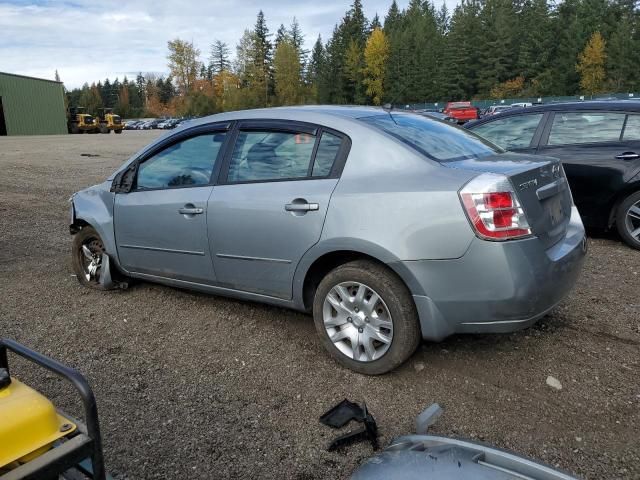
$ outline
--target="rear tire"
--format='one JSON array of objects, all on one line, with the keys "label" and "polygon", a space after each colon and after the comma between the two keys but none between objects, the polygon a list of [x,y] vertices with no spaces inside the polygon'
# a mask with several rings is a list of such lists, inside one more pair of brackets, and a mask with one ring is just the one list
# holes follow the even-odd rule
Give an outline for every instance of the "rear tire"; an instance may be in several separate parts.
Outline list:
[{"label": "rear tire", "polygon": [[616,211],[616,226],[618,231],[624,242],[632,248],[640,250],[640,191],[632,193],[621,202]]},{"label": "rear tire", "polygon": [[122,129],[117,129],[119,130],[114,130],[115,135],[116,134],[120,134],[122,133]]},{"label": "rear tire", "polygon": [[[421,340],[421,332],[416,308],[409,290],[395,273],[380,264],[367,260],[357,260],[339,266],[326,275],[320,283],[315,293],[313,307],[314,323],[322,344],[332,357],[345,367],[360,373],[370,375],[377,375],[389,372],[404,363],[415,351]],[[352,332],[358,338],[371,339],[382,333],[383,342],[376,340],[370,341],[369,350],[345,337]],[[340,312],[333,308],[337,291],[344,291],[351,299],[340,299]],[[341,315],[348,316],[348,322],[333,328],[333,321]],[[363,303],[358,304],[357,295],[362,287],[368,296]],[[367,308],[357,308],[357,305],[370,305],[371,311]],[[334,343],[338,332],[343,339]],[[380,300],[372,300],[375,294]],[[381,326],[390,323],[389,327]],[[376,353],[371,355],[372,348]]]}]

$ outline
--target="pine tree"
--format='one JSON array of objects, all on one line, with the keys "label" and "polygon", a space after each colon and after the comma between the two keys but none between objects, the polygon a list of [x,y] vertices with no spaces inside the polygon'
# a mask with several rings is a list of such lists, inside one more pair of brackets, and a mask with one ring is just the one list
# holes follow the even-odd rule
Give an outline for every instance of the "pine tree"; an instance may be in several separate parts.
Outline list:
[{"label": "pine tree", "polygon": [[638,41],[638,35],[637,26],[634,21],[634,17],[626,12],[622,14],[618,27],[611,37],[608,43],[607,53],[607,69],[609,73],[611,90],[619,92],[631,92],[640,86],[637,73],[638,67],[640,63],[640,41]]},{"label": "pine tree", "polygon": [[229,70],[231,65],[229,59],[230,51],[228,45],[220,40],[216,40],[211,46],[211,50],[209,60],[209,68],[211,77],[218,74],[224,70]]},{"label": "pine tree", "polygon": [[396,29],[400,20],[401,14],[398,6],[396,0],[393,0],[388,12],[385,17],[384,26],[385,34],[388,36],[391,30]]},{"label": "pine tree", "polygon": [[58,71],[56,68],[55,73],[55,74],[54,78],[56,82],[60,82],[60,80],[61,82],[60,77],[58,73]]},{"label": "pine tree", "polygon": [[254,88],[261,90],[262,102],[262,106],[268,106],[269,102],[269,98],[273,93],[274,87],[272,61],[272,51],[273,47],[269,38],[271,35],[267,26],[263,11],[261,9],[258,14],[256,23],[253,33],[253,50],[252,55],[255,68]]},{"label": "pine tree", "polygon": [[584,49],[579,55],[576,70],[580,75],[580,85],[584,93],[591,95],[602,91],[605,81],[605,67],[606,57],[605,48],[606,44],[600,32],[596,31],[591,37]]},{"label": "pine tree", "polygon": [[280,25],[277,31],[276,36],[274,43],[274,49],[278,49],[277,48],[281,42],[289,38],[289,35],[286,28],[284,24],[280,24]]},{"label": "pine tree", "polygon": [[336,26],[333,31],[332,35],[325,47],[326,57],[325,67],[320,74],[318,94],[320,103],[329,103],[340,104],[347,103],[347,97],[346,82],[344,74],[344,58],[346,51],[346,47],[342,31],[341,26]]},{"label": "pine tree", "polygon": [[319,34],[312,50],[310,59],[307,66],[305,74],[305,83],[308,87],[310,100],[316,103],[320,101],[320,93],[319,91],[321,79],[321,74],[325,69],[325,52],[321,37]]},{"label": "pine tree", "polygon": [[302,72],[306,67],[306,62],[309,51],[304,49],[304,35],[296,17],[294,17],[288,31],[288,35],[292,42],[298,53],[300,63],[302,67]]},{"label": "pine tree", "polygon": [[478,48],[482,43],[483,36],[480,16],[481,4],[479,0],[467,0],[456,7],[451,18],[449,32],[444,41],[443,54],[441,64],[440,83],[446,93],[442,98],[446,100],[460,100],[472,98],[478,91],[478,81],[482,74],[478,53]]},{"label": "pine tree", "polygon": [[447,34],[449,30],[450,18],[449,11],[447,6],[444,1],[436,16],[436,21],[438,29],[439,34],[443,36]]},{"label": "pine tree", "polygon": [[554,48],[550,11],[548,0],[525,0],[518,15],[519,19],[519,32],[518,36],[519,48],[517,63],[517,71],[526,81],[531,82],[531,93],[538,95],[546,93],[547,86],[542,82],[550,67],[551,56]]},{"label": "pine tree", "polygon": [[381,29],[382,25],[379,18],[377,11],[371,21],[369,28],[370,26],[370,28],[371,33],[377,29]]},{"label": "pine tree", "polygon": [[492,87],[515,76],[518,45],[516,41],[517,35],[515,28],[518,23],[512,0],[486,0],[480,14],[483,31],[484,40],[483,47],[480,51],[480,67],[482,72],[479,83],[479,90],[485,94],[489,93]]}]

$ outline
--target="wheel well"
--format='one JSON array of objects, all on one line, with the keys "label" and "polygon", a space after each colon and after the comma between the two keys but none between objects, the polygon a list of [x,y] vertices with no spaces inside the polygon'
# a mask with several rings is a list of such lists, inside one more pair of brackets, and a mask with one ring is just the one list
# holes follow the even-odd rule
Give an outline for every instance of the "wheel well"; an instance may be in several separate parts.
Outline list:
[{"label": "wheel well", "polygon": [[69,226],[70,232],[73,235],[77,233],[83,228],[90,225],[89,223],[81,219],[75,219],[74,223]]},{"label": "wheel well", "polygon": [[308,270],[305,277],[303,285],[303,301],[305,310],[310,311],[313,305],[314,294],[319,284],[326,275],[332,270],[340,265],[357,260],[369,260],[388,268],[386,264],[371,256],[360,252],[345,250],[343,251],[335,251],[324,255],[315,260]]},{"label": "wheel well", "polygon": [[616,220],[616,216],[617,210],[620,205],[628,196],[640,191],[640,183],[635,182],[626,188],[618,193],[615,198],[613,202],[610,210],[607,228],[611,228],[615,224]]}]

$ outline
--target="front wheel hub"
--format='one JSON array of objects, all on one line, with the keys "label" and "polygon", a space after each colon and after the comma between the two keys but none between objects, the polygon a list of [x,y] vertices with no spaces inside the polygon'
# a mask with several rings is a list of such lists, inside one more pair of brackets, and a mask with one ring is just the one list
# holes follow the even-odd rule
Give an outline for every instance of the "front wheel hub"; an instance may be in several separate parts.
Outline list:
[{"label": "front wheel hub", "polygon": [[86,281],[99,282],[102,263],[102,256],[104,252],[104,248],[101,241],[96,238],[91,238],[84,242],[81,247],[82,264]]}]

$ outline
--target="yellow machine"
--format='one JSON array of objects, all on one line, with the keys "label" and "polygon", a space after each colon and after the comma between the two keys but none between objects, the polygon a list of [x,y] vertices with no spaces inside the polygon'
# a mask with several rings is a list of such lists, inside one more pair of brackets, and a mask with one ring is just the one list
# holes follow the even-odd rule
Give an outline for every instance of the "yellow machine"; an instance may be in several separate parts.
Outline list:
[{"label": "yellow machine", "polygon": [[84,107],[73,107],[69,109],[68,124],[68,132],[73,134],[82,133],[94,133],[98,131],[98,123],[96,119],[84,111]]},{"label": "yellow machine", "polygon": [[[43,479],[77,479],[81,478],[105,480],[109,478],[105,473],[95,398],[84,377],[76,371],[10,340],[2,339],[0,343],[0,480]],[[7,354],[8,350],[47,369],[71,382],[81,395],[84,406],[86,425],[57,410],[49,399],[19,380],[10,375]]]},{"label": "yellow machine", "polygon": [[98,120],[99,122],[99,129],[100,133],[105,133],[107,134],[113,131],[117,134],[121,134],[123,129],[124,129],[124,125],[119,115],[113,113],[113,108],[105,108],[99,110]]}]

